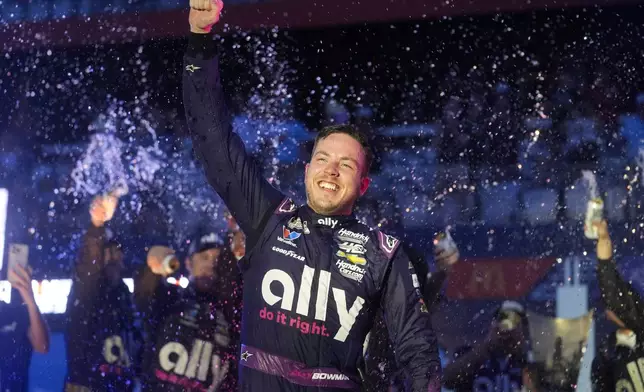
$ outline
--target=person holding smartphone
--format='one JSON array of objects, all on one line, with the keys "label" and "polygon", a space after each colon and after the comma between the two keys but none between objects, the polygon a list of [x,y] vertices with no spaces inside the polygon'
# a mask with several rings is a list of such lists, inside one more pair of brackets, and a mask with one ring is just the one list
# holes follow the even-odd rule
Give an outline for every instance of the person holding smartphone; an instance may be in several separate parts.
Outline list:
[{"label": "person holding smartphone", "polygon": [[2,351],[0,358],[0,392],[26,392],[28,388],[28,373],[33,351],[44,354],[48,353],[50,338],[48,327],[41,314],[34,297],[31,282],[31,270],[26,264],[16,263],[9,263],[8,278],[13,292],[11,304],[0,301],[0,347]]}]

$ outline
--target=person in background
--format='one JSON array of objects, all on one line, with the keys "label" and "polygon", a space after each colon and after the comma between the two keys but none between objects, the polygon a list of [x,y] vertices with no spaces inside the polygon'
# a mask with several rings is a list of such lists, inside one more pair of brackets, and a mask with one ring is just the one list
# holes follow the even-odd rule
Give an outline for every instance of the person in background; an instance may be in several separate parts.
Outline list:
[{"label": "person in background", "polygon": [[620,127],[619,135],[623,137],[626,141],[626,147],[629,160],[634,161],[638,160],[640,152],[644,146],[644,92],[639,92],[635,98],[635,109],[632,113],[624,114],[619,117]]},{"label": "person in background", "polygon": [[28,388],[28,374],[33,350],[44,355],[49,352],[50,339],[49,330],[35,301],[32,289],[30,269],[17,265],[13,269],[8,271],[8,278],[13,289],[13,294],[19,293],[19,296],[13,295],[10,305],[0,300],[0,392],[26,392]]},{"label": "person in background", "polygon": [[596,251],[597,257],[597,274],[602,300],[606,309],[606,315],[617,327],[614,336],[610,336],[601,347],[592,367],[592,379],[595,391],[605,392],[639,391],[644,390],[644,370],[641,366],[644,362],[644,345],[642,341],[644,337],[644,302],[637,292],[619,273],[614,261],[612,244],[606,221],[602,221],[595,224],[598,234],[598,238]]},{"label": "person in background", "polygon": [[92,202],[90,209],[91,224],[83,237],[67,306],[68,327],[66,335],[67,363],[68,372],[66,377],[65,392],[123,392],[132,391],[135,385],[136,364],[133,358],[140,343],[140,332],[135,326],[135,316],[130,291],[122,280],[123,254],[119,243],[108,237],[105,224],[112,219],[119,199],[114,195],[97,196]]},{"label": "person in background", "polygon": [[[393,348],[388,338],[387,332],[383,319],[379,317],[365,343],[365,368],[363,372],[363,392],[379,392],[387,390],[391,391],[404,390],[404,373],[396,368]],[[414,268],[424,302],[429,313],[439,301],[440,292],[452,266],[458,262],[460,255],[458,249],[441,249],[435,246],[434,253],[434,259],[437,267],[435,272],[431,273],[423,255],[411,247],[404,245],[407,253]]]},{"label": "person in background", "polygon": [[618,362],[624,362],[622,357],[630,351],[629,345],[625,343],[621,338],[619,343],[617,336],[625,336],[624,332],[630,331],[625,326],[623,322],[610,309],[605,309],[604,314],[607,320],[616,328],[607,335],[602,337],[599,341],[596,355],[592,363],[591,372],[592,392],[615,392],[615,383],[613,375],[613,363]]},{"label": "person in background", "polygon": [[[185,264],[190,276],[190,282],[186,290],[167,283],[167,277],[179,268],[179,260],[173,249],[162,246],[153,246],[148,253],[146,265],[136,279],[134,297],[138,308],[144,317],[146,329],[146,347],[144,353],[143,391],[157,392],[202,391],[237,391],[237,354],[241,313],[241,283],[236,265],[237,257],[244,256],[243,243],[239,243],[237,232],[231,230],[227,243],[214,233],[199,236],[190,242],[190,248]],[[235,229],[234,221],[229,221],[229,228]]]},{"label": "person in background", "polygon": [[456,350],[453,361],[444,368],[444,386],[457,392],[495,391],[500,390],[511,392],[517,392],[524,391],[535,392],[535,389],[529,389],[529,385],[533,384],[529,365],[532,359],[529,338],[529,330],[528,321],[522,305],[513,301],[505,301],[497,311],[484,341],[472,347],[465,346]]}]

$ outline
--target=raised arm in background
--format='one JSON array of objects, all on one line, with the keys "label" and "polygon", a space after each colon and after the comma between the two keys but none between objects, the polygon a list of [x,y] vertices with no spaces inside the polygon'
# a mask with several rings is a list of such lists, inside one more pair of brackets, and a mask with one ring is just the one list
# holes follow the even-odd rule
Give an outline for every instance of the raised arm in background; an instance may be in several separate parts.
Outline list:
[{"label": "raised arm in background", "polygon": [[644,303],[635,289],[626,281],[621,276],[614,261],[612,244],[608,230],[606,221],[602,221],[595,224],[598,230],[597,253],[598,264],[597,269],[597,273],[602,299],[607,309],[611,310],[627,328],[632,330],[639,336],[644,336]]},{"label": "raised arm in background", "polygon": [[37,305],[35,300],[31,282],[31,275],[30,271],[17,264],[14,270],[8,271],[8,278],[11,283],[11,286],[19,292],[28,310],[29,318],[28,338],[34,350],[39,353],[45,354],[49,352],[50,342],[50,334],[46,323]]}]

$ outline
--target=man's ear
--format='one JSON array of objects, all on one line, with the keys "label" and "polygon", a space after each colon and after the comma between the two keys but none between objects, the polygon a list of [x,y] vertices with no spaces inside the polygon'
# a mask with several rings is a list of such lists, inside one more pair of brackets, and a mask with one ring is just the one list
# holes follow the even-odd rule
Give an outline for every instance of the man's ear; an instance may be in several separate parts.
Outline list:
[{"label": "man's ear", "polygon": [[370,184],[371,180],[370,178],[365,176],[366,177],[362,177],[360,184],[360,196],[363,196],[366,192]]}]

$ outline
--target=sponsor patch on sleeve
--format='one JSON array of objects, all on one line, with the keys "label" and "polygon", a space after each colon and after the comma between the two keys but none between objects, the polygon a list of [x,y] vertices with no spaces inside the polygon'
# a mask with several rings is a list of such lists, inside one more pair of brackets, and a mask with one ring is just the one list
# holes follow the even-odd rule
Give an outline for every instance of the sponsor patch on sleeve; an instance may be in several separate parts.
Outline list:
[{"label": "sponsor patch on sleeve", "polygon": [[391,259],[395,251],[399,245],[400,241],[394,237],[391,236],[379,231],[378,233],[379,241],[379,245],[382,251],[386,254],[389,259]]},{"label": "sponsor patch on sleeve", "polygon": [[422,297],[422,294],[420,288],[420,283],[414,267],[412,263],[410,261],[409,266],[409,271],[411,275],[413,287],[418,298],[418,302],[420,307],[420,311],[424,313],[428,313],[428,309],[427,306]]}]

